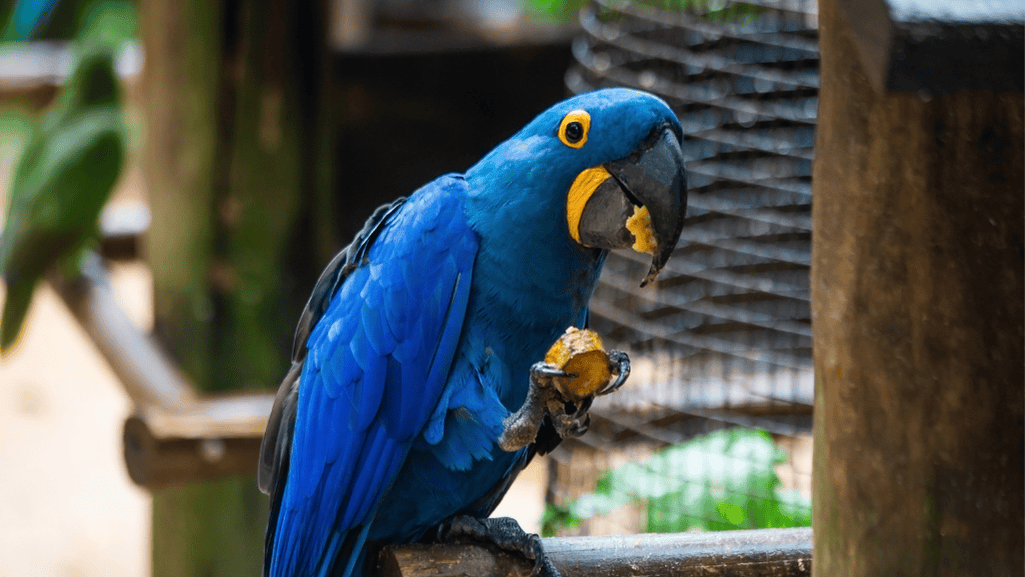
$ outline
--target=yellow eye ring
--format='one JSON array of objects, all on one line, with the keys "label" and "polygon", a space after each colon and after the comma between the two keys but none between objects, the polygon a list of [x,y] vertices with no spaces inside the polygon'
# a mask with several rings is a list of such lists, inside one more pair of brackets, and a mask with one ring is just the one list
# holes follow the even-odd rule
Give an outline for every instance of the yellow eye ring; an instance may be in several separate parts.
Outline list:
[{"label": "yellow eye ring", "polygon": [[586,142],[590,126],[590,117],[589,113],[583,110],[575,110],[568,113],[563,119],[558,130],[558,137],[563,144],[576,149],[583,147]]}]

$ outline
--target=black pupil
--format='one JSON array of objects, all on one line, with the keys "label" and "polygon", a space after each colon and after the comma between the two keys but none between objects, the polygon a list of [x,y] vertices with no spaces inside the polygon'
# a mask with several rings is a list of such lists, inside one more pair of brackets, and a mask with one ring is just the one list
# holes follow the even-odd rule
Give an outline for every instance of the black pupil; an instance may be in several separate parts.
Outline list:
[{"label": "black pupil", "polygon": [[577,143],[583,138],[583,127],[581,123],[576,121],[574,121],[567,124],[565,130],[565,139],[571,143]]}]

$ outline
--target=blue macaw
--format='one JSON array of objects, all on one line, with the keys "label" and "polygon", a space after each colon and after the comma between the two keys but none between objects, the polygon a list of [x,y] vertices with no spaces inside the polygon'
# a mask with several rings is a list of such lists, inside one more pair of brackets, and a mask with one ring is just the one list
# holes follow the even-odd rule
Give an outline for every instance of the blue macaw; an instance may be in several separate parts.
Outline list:
[{"label": "blue macaw", "polygon": [[330,263],[314,289],[296,332],[292,368],[280,387],[264,439],[258,478],[261,489],[273,496],[266,538],[264,575],[271,577],[361,575],[377,547],[433,537],[431,530],[459,518],[486,519],[518,473],[536,453],[549,450],[560,441],[543,428],[534,444],[509,453],[496,446],[505,418],[523,404],[533,377],[532,366],[569,325],[586,325],[587,305],[609,248],[630,247],[654,255],[646,283],[658,274],[679,240],[686,204],[686,177],[680,145],[682,131],[676,116],[660,98],[628,89],[606,89],[571,98],[547,110],[463,174],[447,174],[373,214],[355,240]]}]

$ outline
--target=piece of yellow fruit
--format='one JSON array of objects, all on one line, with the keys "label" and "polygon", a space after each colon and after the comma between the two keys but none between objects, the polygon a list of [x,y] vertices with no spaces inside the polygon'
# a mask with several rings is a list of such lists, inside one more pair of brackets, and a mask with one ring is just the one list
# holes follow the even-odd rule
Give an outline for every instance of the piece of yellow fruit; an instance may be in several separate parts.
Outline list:
[{"label": "piece of yellow fruit", "polygon": [[608,355],[598,334],[589,329],[579,329],[570,326],[563,335],[554,343],[545,356],[545,361],[568,373],[575,373],[579,376],[568,379],[555,379],[556,385],[560,392],[570,400],[579,400],[593,395],[608,383],[611,375]]},{"label": "piece of yellow fruit", "polygon": [[633,251],[655,255],[657,248],[657,242],[654,235],[654,230],[651,222],[651,218],[647,207],[635,207],[633,213],[626,222],[626,227],[634,237],[635,241],[632,247]]}]

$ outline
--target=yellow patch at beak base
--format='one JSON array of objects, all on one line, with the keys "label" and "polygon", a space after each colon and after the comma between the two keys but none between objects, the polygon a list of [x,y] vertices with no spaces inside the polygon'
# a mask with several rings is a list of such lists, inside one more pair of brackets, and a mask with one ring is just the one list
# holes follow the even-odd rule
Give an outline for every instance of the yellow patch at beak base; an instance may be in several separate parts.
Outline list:
[{"label": "yellow patch at beak base", "polygon": [[626,227],[633,235],[635,239],[632,249],[638,252],[654,255],[657,249],[657,244],[653,232],[650,215],[647,207],[635,207],[633,214],[626,222]]},{"label": "yellow patch at beak base", "polygon": [[[579,233],[579,224],[586,204],[596,189],[612,175],[601,165],[582,171],[576,178],[571,186],[567,200],[567,222],[571,236],[578,244],[582,244]],[[650,219],[648,225],[650,230]]]}]

